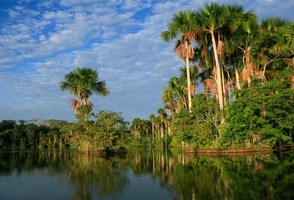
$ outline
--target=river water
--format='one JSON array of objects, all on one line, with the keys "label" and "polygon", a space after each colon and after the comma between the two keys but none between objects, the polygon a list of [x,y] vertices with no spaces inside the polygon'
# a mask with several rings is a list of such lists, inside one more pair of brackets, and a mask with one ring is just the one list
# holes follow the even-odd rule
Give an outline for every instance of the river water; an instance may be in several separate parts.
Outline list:
[{"label": "river water", "polygon": [[179,150],[151,149],[131,149],[124,155],[108,157],[88,156],[69,150],[57,151],[42,150],[36,151],[0,151],[0,200],[9,200],[25,199],[30,200],[38,199],[43,200],[50,199],[59,200],[110,199],[141,200],[146,199],[168,199],[172,200],[181,199],[272,199],[294,199],[294,152],[289,152],[232,156],[205,156],[185,155]]}]

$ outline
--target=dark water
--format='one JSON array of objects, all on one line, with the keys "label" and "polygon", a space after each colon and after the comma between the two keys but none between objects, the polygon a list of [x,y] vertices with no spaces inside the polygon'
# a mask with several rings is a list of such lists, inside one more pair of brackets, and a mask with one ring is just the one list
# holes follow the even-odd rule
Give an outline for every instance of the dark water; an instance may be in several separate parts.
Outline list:
[{"label": "dark water", "polygon": [[179,151],[166,150],[143,150],[135,149],[122,156],[104,158],[95,156],[86,156],[72,151],[42,151],[34,152],[30,151],[22,152],[17,151],[11,152],[0,152],[0,200],[26,199],[30,200],[37,199],[43,200],[47,199],[62,200],[75,199],[79,200],[88,199],[172,199],[254,199],[294,199],[294,152],[287,152],[272,154],[223,157],[198,156],[184,155]]}]

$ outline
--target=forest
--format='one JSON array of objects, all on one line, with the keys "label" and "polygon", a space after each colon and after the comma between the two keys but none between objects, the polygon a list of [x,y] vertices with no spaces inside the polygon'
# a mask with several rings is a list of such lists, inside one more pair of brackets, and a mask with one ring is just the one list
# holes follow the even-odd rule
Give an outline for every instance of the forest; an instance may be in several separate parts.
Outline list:
[{"label": "forest", "polygon": [[294,21],[277,17],[273,18],[259,19],[253,11],[245,12],[241,5],[220,5],[216,3],[210,3],[197,10],[186,10],[174,14],[166,29],[159,34],[163,42],[175,42],[173,51],[183,62],[184,67],[179,69],[179,75],[170,78],[162,92],[162,108],[158,108],[158,112],[150,115],[149,119],[136,118],[130,123],[124,120],[121,113],[113,111],[98,110],[98,114],[93,112],[94,105],[89,99],[93,95],[107,96],[110,92],[105,81],[99,80],[98,71],[87,67],[75,69],[64,76],[64,81],[60,82],[60,89],[76,96],[71,105],[77,118],[77,122],[35,119],[28,121],[3,120],[0,124],[0,148],[4,149],[53,148],[76,148],[86,153],[101,152],[114,152],[126,149],[131,146],[168,147],[177,147],[191,150],[204,149],[216,150],[225,149],[249,149],[289,147],[293,147],[294,137],[293,132],[294,122]]}]

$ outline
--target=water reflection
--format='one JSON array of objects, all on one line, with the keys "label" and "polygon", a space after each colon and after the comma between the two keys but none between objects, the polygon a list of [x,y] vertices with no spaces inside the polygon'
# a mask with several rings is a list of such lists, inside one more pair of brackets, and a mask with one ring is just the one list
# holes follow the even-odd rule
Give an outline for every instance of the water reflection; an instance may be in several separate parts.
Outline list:
[{"label": "water reflection", "polygon": [[228,157],[217,157],[184,155],[178,150],[152,149],[133,149],[122,157],[111,157],[105,158],[94,156],[86,156],[73,151],[0,152],[0,199],[290,199],[294,197],[293,187],[294,183],[294,152]]}]

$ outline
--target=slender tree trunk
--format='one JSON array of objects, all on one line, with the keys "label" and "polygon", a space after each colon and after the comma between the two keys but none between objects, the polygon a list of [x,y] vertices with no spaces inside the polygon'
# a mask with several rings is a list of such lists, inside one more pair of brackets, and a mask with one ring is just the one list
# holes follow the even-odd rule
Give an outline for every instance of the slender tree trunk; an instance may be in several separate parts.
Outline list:
[{"label": "slender tree trunk", "polygon": [[234,66],[235,73],[236,79],[236,81],[237,89],[239,89],[240,91],[241,87],[240,82],[240,78],[238,70],[236,66]]},{"label": "slender tree trunk", "polygon": [[[187,87],[188,99],[188,108],[190,113],[191,111],[192,104],[191,95],[191,87],[190,72],[190,63],[188,55],[186,55],[186,61],[185,59],[186,64],[186,68],[187,80],[187,85],[188,89]],[[186,40],[186,50],[188,47],[188,43]]]},{"label": "slender tree trunk", "polygon": [[152,125],[152,140],[154,140],[154,136],[155,126],[153,121],[153,119],[151,123]]},{"label": "slender tree trunk", "polygon": [[222,84],[221,71],[220,65],[217,53],[216,41],[215,39],[214,32],[212,31],[210,31],[212,37],[213,49],[215,60],[216,67],[217,73],[217,80],[218,94],[218,98],[219,102],[220,110],[223,110],[224,108],[224,97]]},{"label": "slender tree trunk", "polygon": [[163,138],[164,136],[164,123],[162,121],[160,127],[160,131],[161,135],[160,138]]},{"label": "slender tree trunk", "polygon": [[250,62],[250,50],[245,50],[245,65],[248,75],[249,75],[248,80],[248,85],[250,85],[251,81],[252,74],[252,70],[249,66]]},{"label": "slender tree trunk", "polygon": [[169,137],[171,134],[171,122],[169,120],[167,124],[169,125],[167,125],[168,133]]},{"label": "slender tree trunk", "polygon": [[223,92],[223,99],[224,107],[226,106],[227,96],[227,94],[226,96],[227,92],[225,86],[224,70],[224,68],[222,62],[221,56],[219,56],[219,60],[221,73],[222,86]]}]

